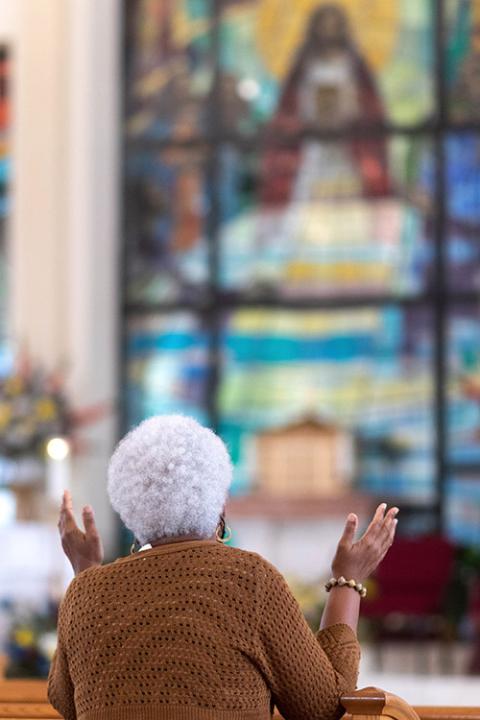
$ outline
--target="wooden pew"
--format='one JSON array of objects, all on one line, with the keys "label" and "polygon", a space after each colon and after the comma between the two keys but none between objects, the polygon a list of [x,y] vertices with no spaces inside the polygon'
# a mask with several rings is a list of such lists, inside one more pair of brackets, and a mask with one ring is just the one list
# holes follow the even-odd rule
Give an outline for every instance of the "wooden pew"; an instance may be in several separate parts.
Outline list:
[{"label": "wooden pew", "polygon": [[[346,713],[343,720],[480,720],[480,707],[436,707],[418,706],[413,708],[399,697],[377,688],[368,687],[354,692],[340,698]],[[0,680],[0,720],[58,720],[59,715],[48,702],[46,681],[36,680]]]},{"label": "wooden pew", "polygon": [[480,707],[449,707],[411,706],[399,697],[377,688],[369,687],[354,692],[341,698],[342,704],[346,711],[345,720],[480,720]]},{"label": "wooden pew", "polygon": [[0,720],[7,718],[10,720],[55,720],[61,717],[48,702],[47,693],[47,685],[46,681],[40,680],[0,680]]}]

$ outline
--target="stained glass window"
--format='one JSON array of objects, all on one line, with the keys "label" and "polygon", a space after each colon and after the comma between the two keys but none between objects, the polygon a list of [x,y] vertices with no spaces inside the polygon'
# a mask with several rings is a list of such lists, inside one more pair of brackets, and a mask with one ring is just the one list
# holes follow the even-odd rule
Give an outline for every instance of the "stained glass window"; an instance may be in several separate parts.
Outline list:
[{"label": "stained glass window", "polygon": [[205,129],[207,99],[210,92],[213,72],[211,54],[212,0],[127,0],[126,9],[127,53],[126,132],[129,139],[166,139],[182,141],[197,135]]},{"label": "stained glass window", "polygon": [[460,134],[451,134],[447,137],[445,151],[446,156],[447,230],[449,274],[449,284],[458,290],[480,290],[480,134],[472,132],[464,132]]},{"label": "stained glass window", "polygon": [[453,308],[449,317],[449,455],[452,462],[462,466],[480,463],[480,318],[478,303],[469,305],[457,305]]},{"label": "stained glass window", "polygon": [[189,412],[218,430],[228,442],[235,464],[235,492],[254,494],[258,467],[258,435],[312,417],[348,432],[355,443],[355,489],[398,501],[412,513],[405,525],[417,530],[445,527],[455,539],[462,535],[469,494],[477,511],[480,470],[480,410],[478,292],[480,288],[480,0],[301,0],[141,0],[126,3],[125,121],[124,418],[126,427],[155,412]]},{"label": "stained glass window", "polygon": [[194,299],[203,291],[208,279],[208,254],[205,219],[208,211],[206,188],[204,152],[173,147],[156,153],[132,153],[127,162],[126,173],[128,206],[126,231],[128,299],[133,302],[160,302],[166,300]]},{"label": "stained glass window", "polygon": [[448,0],[446,7],[448,24],[448,37],[446,49],[448,92],[448,104],[451,118],[455,121],[478,121],[480,116],[480,0]]},{"label": "stained glass window", "polygon": [[346,429],[354,436],[357,444],[357,479],[360,487],[373,492],[386,492],[392,497],[414,497],[418,500],[431,500],[433,495],[433,402],[431,317],[421,309],[402,311],[397,306],[356,310],[311,311],[307,312],[243,310],[231,314],[226,320],[222,336],[223,378],[220,388],[219,403],[222,431],[234,456],[237,472],[235,490],[245,490],[255,479],[252,473],[252,452],[254,436],[259,431],[288,424],[310,416]]},{"label": "stained glass window", "polygon": [[341,0],[325,3],[312,0],[300,3],[293,12],[290,0],[240,0],[225,3],[221,17],[220,46],[221,89],[225,124],[247,132],[266,125],[275,130],[288,131],[312,128],[332,129],[390,122],[405,124],[421,121],[435,111],[432,83],[433,47],[431,4],[400,0],[391,3],[384,0]]},{"label": "stained glass window", "polygon": [[480,473],[470,473],[470,475],[450,478],[446,486],[446,529],[453,540],[462,545],[480,546]]},{"label": "stained glass window", "polygon": [[[431,146],[425,141],[414,142],[401,138],[383,139],[377,140],[322,142],[314,140],[290,147],[269,146],[261,153],[247,154],[232,146],[222,147],[220,160],[221,170],[220,283],[226,288],[255,295],[311,296],[392,294],[397,295],[414,295],[426,289],[431,268],[431,219],[433,200]],[[365,167],[357,155],[365,151]]]},{"label": "stained glass window", "polygon": [[126,418],[129,426],[137,424],[146,417],[156,414],[181,413],[193,416],[203,423],[207,422],[206,403],[206,395],[208,372],[208,335],[192,314],[179,312],[173,314],[131,318],[127,327],[126,349],[128,356],[126,368],[125,389]]}]

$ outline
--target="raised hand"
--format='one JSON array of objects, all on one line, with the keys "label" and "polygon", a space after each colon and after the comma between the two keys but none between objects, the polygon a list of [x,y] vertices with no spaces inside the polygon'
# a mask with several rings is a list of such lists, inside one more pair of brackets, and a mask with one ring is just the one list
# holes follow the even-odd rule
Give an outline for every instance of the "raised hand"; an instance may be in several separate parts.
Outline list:
[{"label": "raised hand", "polygon": [[358,517],[352,513],[348,516],[345,528],[332,563],[332,572],[335,577],[344,576],[347,580],[352,578],[359,582],[363,582],[378,566],[386,554],[393,542],[397,523],[396,516],[399,511],[396,507],[392,508],[386,513],[387,504],[382,503],[377,509],[372,520],[364,534],[359,540],[355,542],[355,536],[358,524]]},{"label": "raised hand", "polygon": [[60,512],[58,526],[61,539],[62,547],[71,564],[76,575],[86,569],[102,564],[104,553],[101,539],[96,528],[93,510],[90,506],[85,506],[82,511],[82,517],[85,530],[84,532],[79,528],[75,520],[71,495],[69,491],[64,491]]}]

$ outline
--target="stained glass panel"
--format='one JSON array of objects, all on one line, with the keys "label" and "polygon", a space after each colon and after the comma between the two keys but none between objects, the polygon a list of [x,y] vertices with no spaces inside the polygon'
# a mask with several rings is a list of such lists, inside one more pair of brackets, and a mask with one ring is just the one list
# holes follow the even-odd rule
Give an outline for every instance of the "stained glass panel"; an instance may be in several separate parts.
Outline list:
[{"label": "stained glass panel", "polygon": [[480,137],[478,133],[469,132],[449,135],[446,140],[446,159],[447,163],[446,194],[447,218],[446,233],[449,276],[449,283],[454,290],[480,290]]},{"label": "stained glass panel", "polygon": [[429,170],[432,164],[430,144],[426,141],[395,138],[389,141],[375,140],[329,142],[307,141],[300,146],[267,148],[261,153],[248,155],[228,145],[222,149],[220,193],[222,225],[220,235],[221,250],[220,281],[223,287],[236,291],[246,291],[254,295],[313,296],[373,294],[411,295],[424,290],[431,262],[431,214],[433,204]]},{"label": "stained glass panel", "polygon": [[446,4],[448,27],[448,35],[446,51],[448,95],[450,116],[453,121],[480,121],[480,0],[449,0]]},{"label": "stained glass panel", "polygon": [[423,120],[434,112],[432,67],[433,45],[431,3],[400,0],[393,2],[382,0],[309,0],[295,5],[294,12],[290,0],[231,0],[225,4],[221,25],[221,87],[225,123],[247,133],[267,123],[272,129],[288,131],[311,127],[329,129],[389,121],[406,124]]},{"label": "stained glass panel", "polygon": [[446,529],[450,538],[461,545],[480,547],[480,473],[450,478],[446,486]]},{"label": "stained glass panel", "polygon": [[480,309],[478,304],[453,307],[451,312],[448,337],[449,343],[449,461],[456,464],[475,463],[480,464]]},{"label": "stained glass panel", "polygon": [[199,149],[170,148],[156,153],[131,153],[126,164],[127,184],[126,230],[127,249],[127,298],[134,302],[155,302],[188,299],[194,299],[202,293],[208,279],[208,252],[205,225],[208,204],[203,153]]},{"label": "stained glass panel", "polygon": [[[429,508],[439,508],[438,481],[443,480],[450,536],[461,539],[474,521],[466,501],[473,485],[465,473],[480,462],[480,337],[477,304],[466,302],[466,293],[480,291],[480,142],[477,131],[454,125],[480,121],[480,0],[304,0],[292,4],[287,0],[129,0],[127,4],[127,239],[126,270],[128,312],[136,315],[139,306],[192,307],[191,314],[179,310],[131,320],[127,332],[128,420],[131,424],[154,412],[188,412],[207,422],[207,385],[209,406],[217,404],[221,429],[236,463],[235,492],[251,491],[258,476],[258,435],[311,417],[351,433],[356,445],[356,483],[362,490],[424,502],[425,513],[411,516],[411,527],[421,527]],[[449,293],[447,410],[447,448],[436,448],[434,425],[435,366],[433,359],[437,291]],[[447,287],[438,287],[435,235],[438,198],[438,138],[445,142],[444,233]],[[444,9],[447,116],[437,116],[437,80],[435,76],[436,11]],[[344,305],[356,297],[373,304],[363,309],[301,310],[296,301],[323,299]],[[217,395],[208,380],[208,364],[217,362],[215,335],[219,322],[222,364]],[[204,304],[207,288],[217,299],[202,327],[197,307]],[[374,124],[417,125],[417,130],[375,132]],[[450,478],[438,478],[442,458],[454,466]],[[439,121],[436,135],[425,123]],[[224,310],[233,299],[236,312]],[[421,293],[432,299],[420,306]]]},{"label": "stained glass panel", "polygon": [[199,324],[195,317],[187,313],[177,312],[172,314],[132,318],[128,323],[126,331],[126,347],[127,359],[125,384],[126,416],[129,428],[151,415],[165,413],[182,413],[193,416],[203,423],[208,424],[206,409],[206,396],[208,369],[208,333]]},{"label": "stained glass panel", "polygon": [[210,91],[213,74],[211,52],[211,0],[128,0],[126,23],[128,33],[127,46],[126,129],[128,138],[170,139],[183,140],[201,133],[205,128],[206,100]]},{"label": "stained glass panel", "polygon": [[247,492],[256,480],[255,437],[263,430],[287,425],[312,416],[351,432],[357,444],[357,480],[362,489],[387,496],[414,498],[419,501],[428,501],[433,496],[433,448],[431,315],[423,309],[402,310],[394,306],[356,310],[338,310],[327,312],[244,310],[232,313],[225,322],[222,338],[224,367],[219,399],[222,433],[228,444],[236,465],[235,492]]}]

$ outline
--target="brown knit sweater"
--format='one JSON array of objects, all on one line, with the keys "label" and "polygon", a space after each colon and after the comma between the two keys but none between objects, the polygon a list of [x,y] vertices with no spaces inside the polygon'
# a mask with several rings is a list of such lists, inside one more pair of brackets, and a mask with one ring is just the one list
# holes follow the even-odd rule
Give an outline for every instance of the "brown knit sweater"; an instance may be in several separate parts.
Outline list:
[{"label": "brown knit sweater", "polygon": [[335,625],[314,635],[310,630],[282,575],[260,556],[211,541],[190,541],[161,546],[85,571],[72,581],[60,608],[57,650],[49,676],[49,697],[53,706],[68,720],[157,720],[267,720],[275,703],[285,718],[307,720],[339,718],[340,714],[339,696],[355,687],[359,660],[359,648],[354,632],[346,625]]}]

